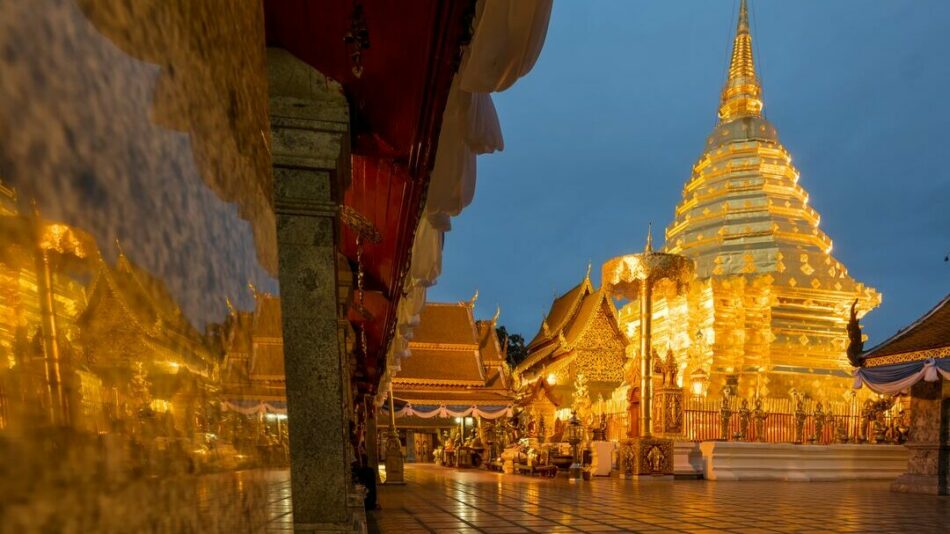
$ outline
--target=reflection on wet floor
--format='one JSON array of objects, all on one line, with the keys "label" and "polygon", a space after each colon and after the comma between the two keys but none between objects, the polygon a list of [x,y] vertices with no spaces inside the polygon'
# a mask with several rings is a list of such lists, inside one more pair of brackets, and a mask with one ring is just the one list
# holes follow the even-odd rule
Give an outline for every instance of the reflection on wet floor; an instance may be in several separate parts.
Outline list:
[{"label": "reflection on wet floor", "polygon": [[916,496],[891,493],[886,482],[863,481],[810,483],[671,481],[637,482],[611,477],[578,484],[561,477],[554,479],[533,478],[477,471],[461,471],[426,465],[417,465],[406,468],[407,486],[380,488],[381,510],[369,514],[371,531],[398,534],[457,532],[514,533],[525,532],[913,532],[917,533],[942,532],[950,519],[950,500],[946,497]]}]

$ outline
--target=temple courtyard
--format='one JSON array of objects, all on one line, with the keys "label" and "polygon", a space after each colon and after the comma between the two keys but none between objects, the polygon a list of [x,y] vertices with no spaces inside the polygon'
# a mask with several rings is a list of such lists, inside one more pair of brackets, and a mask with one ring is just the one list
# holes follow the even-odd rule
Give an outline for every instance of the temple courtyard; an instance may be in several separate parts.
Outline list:
[{"label": "temple courtyard", "polygon": [[[418,533],[631,532],[877,532],[946,532],[940,526],[950,521],[950,502],[947,498],[890,493],[887,482],[829,482],[825,483],[670,481],[638,482],[612,477],[574,484],[564,477],[549,479],[504,475],[477,470],[458,470],[422,464],[406,466],[406,486],[381,486],[379,496],[381,510],[367,514],[370,532],[409,534]],[[288,477],[276,473],[270,480],[270,519],[267,532],[291,531]]]}]

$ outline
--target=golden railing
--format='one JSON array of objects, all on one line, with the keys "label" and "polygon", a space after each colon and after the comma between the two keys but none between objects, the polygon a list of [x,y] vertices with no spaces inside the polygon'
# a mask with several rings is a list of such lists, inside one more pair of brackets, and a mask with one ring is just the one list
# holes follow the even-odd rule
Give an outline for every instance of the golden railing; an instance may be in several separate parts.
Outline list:
[{"label": "golden railing", "polygon": [[[803,443],[828,444],[842,441],[835,434],[843,427],[850,442],[857,442],[861,437],[869,438],[872,433],[869,420],[862,416],[860,406],[851,402],[822,402],[822,427],[820,435],[816,435],[816,401],[805,401],[803,406],[805,414],[802,436]],[[773,443],[794,443],[798,441],[796,434],[796,402],[790,399],[762,399],[763,408],[768,415],[764,425],[764,438],[760,439],[753,418],[748,425],[748,434],[742,437],[742,441],[763,441]],[[702,441],[723,439],[721,428],[721,399],[694,398],[686,399],[684,413],[684,435],[687,440]],[[729,440],[734,440],[741,430],[740,410],[742,399],[734,396],[730,401]],[[890,427],[901,404],[897,403],[885,416],[886,426]],[[750,400],[747,405],[750,410],[754,409],[754,403]]]}]

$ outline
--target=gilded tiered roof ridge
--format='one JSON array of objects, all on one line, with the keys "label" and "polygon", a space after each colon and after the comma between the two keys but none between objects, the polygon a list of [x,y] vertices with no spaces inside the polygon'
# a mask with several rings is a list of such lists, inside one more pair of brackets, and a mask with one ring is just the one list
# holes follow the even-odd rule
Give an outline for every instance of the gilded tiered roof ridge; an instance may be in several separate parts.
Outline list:
[{"label": "gilded tiered roof ridge", "polygon": [[798,183],[800,174],[789,153],[779,141],[775,128],[762,115],[762,89],[755,69],[747,1],[742,0],[726,82],[722,91],[718,125],[707,139],[706,148],[694,166],[691,178],[683,188],[683,197],[675,212],[675,218],[666,231],[666,251],[686,255],[696,260],[698,277],[771,274],[780,285],[847,294],[861,292],[861,308],[864,312],[880,303],[880,295],[851,278],[842,264],[832,256],[832,240],[819,228],[820,216],[809,204],[809,195]]},{"label": "gilded tiered roof ridge", "polygon": [[745,116],[760,116],[763,105],[761,98],[761,88],[756,71],[753,55],[751,33],[748,15],[748,8],[746,0],[741,0],[735,38],[734,39],[727,80],[722,92],[719,116],[721,122],[726,122]]}]

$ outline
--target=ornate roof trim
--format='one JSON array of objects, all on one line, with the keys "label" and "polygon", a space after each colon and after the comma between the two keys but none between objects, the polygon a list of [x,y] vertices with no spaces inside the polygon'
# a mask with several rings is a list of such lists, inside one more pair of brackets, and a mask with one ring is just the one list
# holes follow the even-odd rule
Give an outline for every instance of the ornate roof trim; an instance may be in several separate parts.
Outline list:
[{"label": "ornate roof trim", "polygon": [[[950,356],[950,293],[934,307],[918,319],[895,334],[864,353],[863,357],[866,365],[870,367],[903,362]],[[913,343],[909,346],[893,351],[888,351],[895,345],[908,343]],[[907,340],[911,337],[927,336],[927,334],[937,339],[924,338],[916,340]]]},{"label": "ornate roof trim", "polygon": [[[583,281],[563,294],[553,300],[547,314],[543,317],[542,326],[532,340],[528,343],[527,347],[529,351],[547,342],[557,338],[559,332],[565,328],[568,323],[570,323],[577,311],[577,308],[586,296],[594,292],[592,284],[588,276],[584,277]],[[572,300],[560,319],[556,324],[552,324],[549,320],[554,312],[557,305],[561,300],[570,296],[572,296]],[[545,324],[549,328],[544,328]],[[577,292],[573,296],[571,294]]]}]

